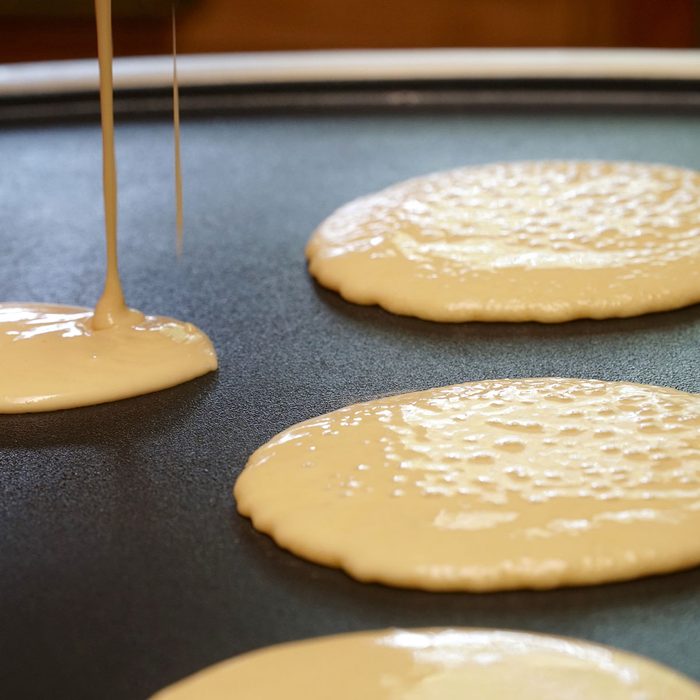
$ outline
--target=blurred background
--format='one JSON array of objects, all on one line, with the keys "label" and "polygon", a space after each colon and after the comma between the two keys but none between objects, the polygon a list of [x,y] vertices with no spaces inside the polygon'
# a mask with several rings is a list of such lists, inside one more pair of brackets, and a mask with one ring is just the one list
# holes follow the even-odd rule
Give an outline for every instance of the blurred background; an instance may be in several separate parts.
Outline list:
[{"label": "blurred background", "polygon": [[[179,53],[356,48],[456,47],[649,47],[690,48],[699,46],[700,0],[180,0],[177,4]],[[0,62],[8,62],[90,57],[96,54],[92,0],[0,0]],[[113,0],[115,55],[138,55],[170,52],[170,0]]]}]

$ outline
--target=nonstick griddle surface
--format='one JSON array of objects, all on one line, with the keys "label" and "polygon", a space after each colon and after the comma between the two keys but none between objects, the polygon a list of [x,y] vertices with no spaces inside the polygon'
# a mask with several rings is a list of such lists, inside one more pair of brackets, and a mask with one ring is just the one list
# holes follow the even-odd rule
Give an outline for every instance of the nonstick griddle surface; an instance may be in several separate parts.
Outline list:
[{"label": "nonstick griddle surface", "polygon": [[[338,632],[399,626],[463,625],[514,628],[575,636],[642,653],[700,679],[700,569],[621,584],[553,591],[489,594],[429,594],[356,583],[340,572],[316,566],[284,553],[235,513],[230,488],[251,451],[288,425],[362,399],[485,378],[557,375],[643,382],[699,392],[700,307],[624,320],[582,321],[552,326],[533,324],[434,324],[348,304],[309,280],[302,252],[308,236],[321,219],[347,200],[414,175],[466,164],[503,160],[554,158],[634,159],[700,168],[700,122],[697,110],[483,106],[476,108],[323,109],[198,112],[183,119],[186,249],[183,259],[175,259],[171,129],[166,115],[124,119],[118,125],[121,269],[129,303],[145,311],[189,319],[210,333],[221,357],[219,372],[168,391],[108,405],[41,415],[0,417],[0,694],[7,698],[142,699],[157,689],[220,659],[273,643]],[[92,305],[100,292],[103,271],[100,136],[96,120],[20,123],[0,127],[0,298]]]}]

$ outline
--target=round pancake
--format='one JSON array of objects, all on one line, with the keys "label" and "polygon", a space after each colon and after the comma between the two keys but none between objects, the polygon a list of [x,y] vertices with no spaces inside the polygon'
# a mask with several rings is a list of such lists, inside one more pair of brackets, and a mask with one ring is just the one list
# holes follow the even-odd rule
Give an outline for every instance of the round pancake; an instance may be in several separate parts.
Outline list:
[{"label": "round pancake", "polygon": [[681,307],[700,301],[700,172],[664,165],[617,162],[545,161],[492,164],[433,174],[403,182],[343,206],[322,223],[306,247],[310,273],[322,284],[357,304],[377,304],[392,312],[437,321],[527,321],[560,322],[578,318],[624,317]]},{"label": "round pancake", "polygon": [[246,654],[207,669],[156,694],[156,700],[458,700],[668,700],[699,700],[700,688],[690,680],[662,666],[634,655],[572,639],[497,630],[444,629],[395,630],[340,635],[280,645]]},{"label": "round pancake", "polygon": [[254,453],[234,486],[239,511],[282,547],[314,562],[341,568],[359,580],[420,589],[481,591],[603,583],[690,567],[700,563],[700,396],[658,387],[592,380],[550,379],[480,381],[380,399],[344,408],[286,429]]}]

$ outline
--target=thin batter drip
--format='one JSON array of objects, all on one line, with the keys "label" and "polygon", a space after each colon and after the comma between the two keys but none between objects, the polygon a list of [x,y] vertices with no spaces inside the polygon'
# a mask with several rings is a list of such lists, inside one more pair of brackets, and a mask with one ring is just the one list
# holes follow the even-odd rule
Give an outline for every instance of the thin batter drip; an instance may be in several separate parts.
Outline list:
[{"label": "thin batter drip", "polygon": [[176,209],[176,250],[179,257],[183,250],[184,234],[183,193],[182,177],[181,154],[179,88],[177,68],[177,41],[175,4],[172,6],[172,37],[173,59],[173,117],[174,151],[175,187]]},{"label": "thin batter drip", "polygon": [[[117,184],[114,145],[111,22],[111,0],[95,0],[100,74],[100,96],[103,143],[103,174],[107,262],[105,288],[93,312],[81,307],[68,307],[49,304],[0,304],[0,413],[44,411],[88,405],[130,397],[173,386],[217,369],[216,351],[207,336],[191,324],[167,318],[146,315],[125,305],[118,267],[117,244]],[[181,198],[177,196],[178,212],[178,238],[181,234]],[[176,172],[177,187],[181,187],[180,173]]]},{"label": "thin batter drip", "polygon": [[275,646],[249,653],[211,667],[156,694],[154,700],[343,700],[560,700],[700,700],[700,690],[696,684],[672,670],[638,656],[573,639],[497,630],[456,629],[395,630],[334,636]]},{"label": "thin batter drip", "polygon": [[568,379],[523,379],[482,381],[385,398],[341,409],[286,429],[253,454],[234,487],[239,511],[283,547],[311,561],[342,568],[358,580],[433,590],[488,590],[592,584],[679,569],[700,564],[700,395],[636,384]]}]

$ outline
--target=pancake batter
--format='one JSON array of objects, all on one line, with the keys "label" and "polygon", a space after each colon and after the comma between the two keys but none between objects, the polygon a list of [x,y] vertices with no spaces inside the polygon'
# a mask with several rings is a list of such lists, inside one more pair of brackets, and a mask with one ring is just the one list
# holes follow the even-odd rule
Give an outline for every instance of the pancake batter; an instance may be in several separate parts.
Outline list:
[{"label": "pancake batter", "polygon": [[578,318],[624,317],[685,306],[700,301],[700,173],[671,166],[635,163],[555,161],[492,164],[433,174],[404,182],[347,204],[324,221],[308,243],[309,271],[320,283],[358,304],[378,304],[389,311],[436,321],[527,321],[560,322]]},{"label": "pancake batter", "polygon": [[243,655],[207,669],[156,694],[155,700],[314,700],[498,700],[700,700],[700,689],[692,681],[669,669],[634,655],[571,639],[496,630],[434,629],[430,630],[392,630],[341,635],[276,646]]},{"label": "pancake batter", "polygon": [[483,591],[602,583],[690,567],[700,562],[700,396],[653,386],[574,379],[526,379],[483,381],[400,395],[351,406],[307,421],[283,431],[253,454],[234,487],[239,511],[283,547],[314,562],[341,568],[359,580],[420,589]]},{"label": "pancake batter", "polygon": [[97,24],[100,73],[100,91],[103,143],[103,168],[107,258],[107,271],[104,291],[93,313],[89,309],[48,304],[0,303],[0,413],[15,413],[69,408],[120,399],[170,387],[216,369],[217,362],[215,350],[207,336],[191,324],[168,318],[147,316],[126,306],[119,276],[117,257],[117,186],[114,147],[111,24],[110,0],[95,0]]}]

